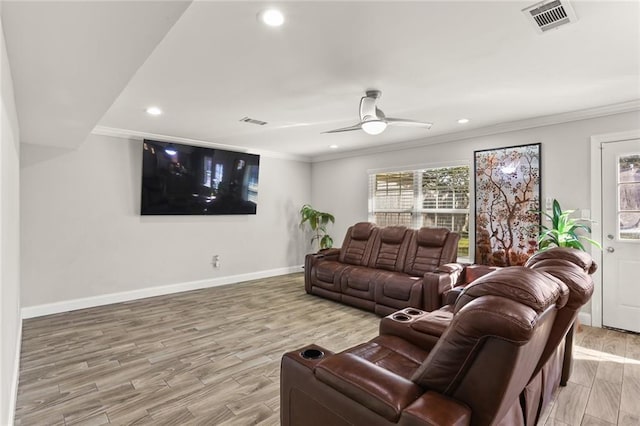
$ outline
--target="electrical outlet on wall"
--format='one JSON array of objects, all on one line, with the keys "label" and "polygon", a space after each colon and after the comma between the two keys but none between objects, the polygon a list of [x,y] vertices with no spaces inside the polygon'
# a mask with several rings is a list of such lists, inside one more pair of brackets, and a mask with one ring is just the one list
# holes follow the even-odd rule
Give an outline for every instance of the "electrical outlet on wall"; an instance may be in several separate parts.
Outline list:
[{"label": "electrical outlet on wall", "polygon": [[552,209],[553,199],[550,197],[546,197],[545,202],[545,210],[547,211],[551,211]]},{"label": "electrical outlet on wall", "polygon": [[220,256],[216,254],[217,255],[213,255],[212,258],[211,265],[212,263],[213,268],[218,269],[220,266]]}]

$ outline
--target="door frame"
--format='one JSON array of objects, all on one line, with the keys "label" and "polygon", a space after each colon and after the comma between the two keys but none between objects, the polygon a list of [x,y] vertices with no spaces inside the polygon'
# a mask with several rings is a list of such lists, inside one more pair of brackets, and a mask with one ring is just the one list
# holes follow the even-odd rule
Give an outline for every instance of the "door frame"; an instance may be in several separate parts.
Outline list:
[{"label": "door frame", "polygon": [[[636,139],[640,139],[640,129],[628,131],[591,136],[591,176],[590,181],[591,203],[591,219],[595,221],[591,224],[592,232],[592,238],[601,243],[603,240],[603,233],[601,224],[602,218],[602,144]],[[602,277],[602,250],[592,250],[592,257],[599,267],[593,275],[594,284],[594,292],[591,301],[591,326],[602,328],[602,323],[603,304],[602,295],[603,290]]]}]

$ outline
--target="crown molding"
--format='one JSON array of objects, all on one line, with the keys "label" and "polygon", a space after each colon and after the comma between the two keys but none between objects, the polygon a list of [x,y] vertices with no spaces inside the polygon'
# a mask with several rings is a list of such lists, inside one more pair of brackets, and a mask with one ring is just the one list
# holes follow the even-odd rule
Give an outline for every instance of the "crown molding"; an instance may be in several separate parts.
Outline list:
[{"label": "crown molding", "polygon": [[635,99],[630,101],[586,109],[496,124],[469,130],[444,134],[403,142],[387,144],[373,147],[313,156],[307,156],[255,149],[175,136],[167,135],[103,126],[95,126],[91,134],[138,140],[150,139],[230,150],[258,154],[266,157],[305,162],[314,163],[358,156],[402,150],[443,143],[451,142],[509,132],[607,116],[640,110],[640,99]]},{"label": "crown molding", "polygon": [[97,125],[90,132],[95,135],[109,136],[118,138],[139,140],[148,139],[157,140],[166,142],[181,143],[197,146],[201,146],[228,150],[256,154],[266,157],[305,162],[311,162],[311,158],[306,156],[270,151],[253,149],[239,146],[222,144],[208,141],[187,138],[125,129]]},{"label": "crown molding", "polygon": [[403,142],[349,151],[345,151],[338,153],[324,154],[311,157],[311,163],[327,161],[358,156],[402,150],[443,143],[451,142],[509,132],[553,125],[618,114],[640,110],[640,98],[625,102],[586,109],[508,122],[458,132],[450,133]]}]

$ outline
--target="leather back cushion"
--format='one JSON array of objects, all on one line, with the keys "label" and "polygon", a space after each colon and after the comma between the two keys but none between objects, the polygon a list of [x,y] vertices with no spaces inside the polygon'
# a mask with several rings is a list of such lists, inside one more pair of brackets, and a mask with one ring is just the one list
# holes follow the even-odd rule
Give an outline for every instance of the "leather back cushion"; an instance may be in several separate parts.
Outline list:
[{"label": "leather back cushion", "polygon": [[555,247],[550,249],[537,253],[527,260],[524,266],[532,267],[539,262],[551,260],[559,260],[561,259],[575,264],[589,274],[593,274],[597,269],[597,265],[588,253],[575,249],[567,247]]},{"label": "leather back cushion", "polygon": [[473,300],[486,295],[497,296],[516,301],[533,309],[538,314],[554,303],[559,308],[564,306],[568,298],[569,289],[563,282],[547,274],[520,266],[514,266],[500,269],[479,278],[472,283],[466,286],[455,302],[454,313],[458,312],[467,304]]},{"label": "leather back cushion", "polygon": [[350,228],[351,238],[355,240],[368,240],[374,228],[375,228],[375,224],[368,222],[361,222],[354,225]]},{"label": "leather back cushion", "polygon": [[553,248],[536,254],[529,259],[526,266],[536,271],[545,273],[562,281],[569,288],[569,297],[565,306],[558,314],[555,321],[547,344],[534,374],[538,372],[555,352],[557,347],[564,338],[575,320],[581,307],[588,303],[594,291],[594,285],[590,275],[598,268],[589,254],[575,249],[567,248]]},{"label": "leather back cushion", "polygon": [[580,309],[589,301],[594,290],[593,282],[590,276],[580,267],[563,259],[555,260],[550,259],[539,262],[533,267],[535,271],[541,272],[560,280],[567,285],[569,292],[568,300],[564,308],[560,310],[554,322],[551,333],[534,374],[538,373],[556,351],[557,347],[564,339],[566,335],[576,318]]},{"label": "leather back cushion", "polygon": [[403,272],[413,275],[422,275],[427,272],[434,272],[440,265],[456,261],[457,246],[459,235],[450,231],[445,228],[436,228],[424,227],[415,231],[414,230],[409,245]]},{"label": "leather back cushion", "polygon": [[[539,316],[550,310],[555,318],[556,303],[562,304],[562,298],[568,289],[562,283],[546,274],[519,267],[513,267],[499,270],[480,278],[466,288],[456,302],[452,321],[428,357],[412,379],[422,386],[450,395],[464,378],[467,369],[472,368],[475,358],[485,349],[483,345],[490,339],[496,339],[508,342],[509,350],[517,351],[517,347],[524,345],[532,338]],[[540,354],[546,342],[546,337],[538,349]],[[537,362],[537,357],[531,367],[532,370]],[[488,371],[487,378],[492,374]]]},{"label": "leather back cushion", "polygon": [[539,262],[532,267],[533,270],[547,273],[562,281],[569,289],[569,297],[566,306],[571,309],[578,310],[590,300],[594,290],[594,284],[590,276],[580,267],[572,263],[562,259],[556,260],[548,260]]},{"label": "leather back cushion", "polygon": [[444,246],[447,236],[450,231],[444,228],[434,228],[424,227],[417,230],[417,241],[418,245],[423,246],[441,247]]},{"label": "leather back cushion", "polygon": [[594,285],[590,275],[594,273],[597,269],[597,265],[588,253],[576,249],[565,247],[556,247],[535,254],[525,263],[525,267],[548,273],[561,280],[569,287],[570,293],[567,307],[573,309],[578,309],[588,302],[594,290]]},{"label": "leather back cushion", "polygon": [[373,244],[373,240],[376,234],[376,229],[375,224],[367,222],[361,222],[352,226],[348,229],[340,252],[339,259],[340,262],[354,265],[366,265],[369,261]]},{"label": "leather back cushion", "polygon": [[468,304],[460,312],[455,313],[451,322],[428,357],[414,375],[412,380],[423,387],[435,390],[445,394],[451,394],[462,379],[465,372],[473,362],[478,350],[482,350],[482,344],[487,338],[500,336],[518,345],[524,344],[531,336],[537,316],[534,310],[520,303],[497,296],[491,296],[487,295]]},{"label": "leather back cushion", "polygon": [[474,424],[494,424],[510,410],[529,381],[549,336],[552,324],[558,312],[553,304],[539,315],[531,308],[515,301],[497,296],[486,296],[474,300],[455,315],[451,325],[441,337],[425,362],[412,378],[424,388],[434,390],[467,404],[473,413]]},{"label": "leather back cushion", "polygon": [[403,269],[410,237],[410,232],[405,226],[389,226],[379,230],[373,249],[371,259],[370,266],[377,269],[382,269],[392,271],[400,271]]}]

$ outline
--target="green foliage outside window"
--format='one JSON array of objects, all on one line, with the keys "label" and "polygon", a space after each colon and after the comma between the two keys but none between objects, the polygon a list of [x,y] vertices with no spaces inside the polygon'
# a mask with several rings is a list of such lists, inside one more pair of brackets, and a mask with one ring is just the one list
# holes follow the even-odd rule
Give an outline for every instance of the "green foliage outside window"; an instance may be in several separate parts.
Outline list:
[{"label": "green foliage outside window", "polygon": [[458,257],[469,258],[469,211],[470,207],[469,184],[469,166],[455,166],[416,170],[380,173],[371,176],[370,193],[371,204],[369,213],[370,219],[380,226],[401,225],[416,228],[424,226],[443,227],[459,233],[461,237],[459,245]]}]

